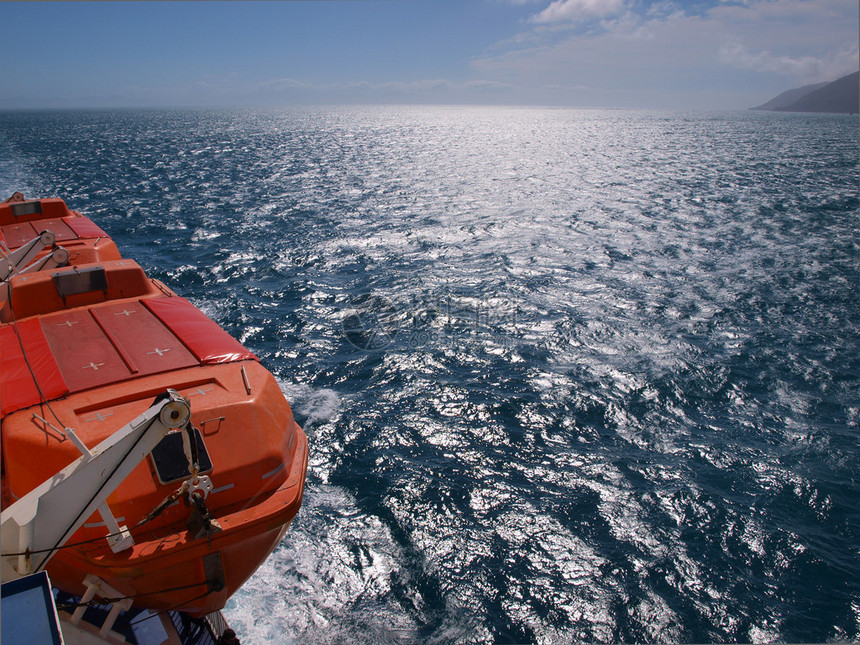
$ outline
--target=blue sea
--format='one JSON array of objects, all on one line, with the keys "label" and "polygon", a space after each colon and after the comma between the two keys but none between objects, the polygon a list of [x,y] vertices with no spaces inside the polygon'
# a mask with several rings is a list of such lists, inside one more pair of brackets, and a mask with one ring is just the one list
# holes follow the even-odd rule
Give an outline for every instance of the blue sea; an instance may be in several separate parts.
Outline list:
[{"label": "blue sea", "polygon": [[244,644],[290,643],[855,642],[860,638],[860,218],[857,116],[751,112],[673,112],[457,107],[323,107],[258,110],[45,111],[0,113],[0,195],[59,196],[100,224],[148,273],[187,297],[255,352],[278,379],[311,443],[306,498],[294,524],[270,559],[228,603],[225,614]]}]

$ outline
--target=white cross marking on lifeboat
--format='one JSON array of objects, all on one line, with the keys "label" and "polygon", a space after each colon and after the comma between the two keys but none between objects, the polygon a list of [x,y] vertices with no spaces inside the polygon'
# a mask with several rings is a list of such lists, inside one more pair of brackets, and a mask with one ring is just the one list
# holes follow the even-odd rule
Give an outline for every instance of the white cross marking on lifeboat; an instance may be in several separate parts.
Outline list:
[{"label": "white cross marking on lifeboat", "polygon": [[197,394],[205,396],[208,392],[214,391],[214,387],[205,390],[201,388],[198,388],[194,391],[189,393],[189,397],[190,396]]},{"label": "white cross marking on lifeboat", "polygon": [[164,349],[154,348],[154,350],[146,354],[156,354],[159,356],[163,356],[166,352],[170,351],[170,348]]},{"label": "white cross marking on lifeboat", "polygon": [[127,317],[132,314],[137,312],[134,310],[129,311],[124,309],[123,311],[119,312],[115,312],[114,315],[124,315]]},{"label": "white cross marking on lifeboat", "polygon": [[78,324],[79,321],[70,321],[69,320],[59,323],[57,323],[57,326],[66,326],[71,327],[75,324]]},{"label": "white cross marking on lifeboat", "polygon": [[108,417],[113,415],[109,412],[103,415],[98,411],[95,415],[87,419],[84,419],[84,422],[89,422],[98,420],[99,421],[104,421]]},{"label": "white cross marking on lifeboat", "polygon": [[90,362],[88,365],[82,366],[82,369],[91,368],[97,371],[99,367],[105,365],[105,362],[99,363]]}]

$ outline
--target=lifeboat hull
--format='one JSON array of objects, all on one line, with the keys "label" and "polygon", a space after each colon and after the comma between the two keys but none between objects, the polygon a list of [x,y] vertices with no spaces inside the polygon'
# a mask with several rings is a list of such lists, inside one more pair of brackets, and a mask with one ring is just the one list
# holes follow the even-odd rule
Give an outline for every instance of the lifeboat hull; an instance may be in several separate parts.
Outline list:
[{"label": "lifeboat hull", "polygon": [[[159,282],[149,279],[134,261],[121,258],[115,245],[99,227],[57,199],[0,205],[0,239],[12,250],[48,229],[61,245],[69,245],[69,267],[11,276],[0,294],[0,437],[2,441],[2,506],[6,508],[82,456],[64,430],[71,427],[84,445],[93,448],[145,411],[165,388],[175,390],[191,404],[191,427],[171,431],[108,497],[105,512],[94,513],[51,557],[45,566],[56,588],[83,596],[87,574],[94,575],[139,607],[181,611],[198,617],[220,609],[277,546],[301,506],[308,458],[307,437],[295,420],[277,381],[255,356],[190,303]],[[107,539],[116,528],[127,537],[118,547]]]},{"label": "lifeboat hull", "polygon": [[[300,507],[304,486],[304,477],[297,474],[268,496],[252,514],[244,511],[221,516],[217,519],[223,530],[203,538],[195,538],[188,530],[135,545],[129,553],[113,554],[107,549],[101,549],[99,553],[90,553],[74,548],[66,549],[51,560],[48,570],[54,585],[76,595],[84,595],[81,572],[93,573],[125,596],[136,598],[135,605],[157,610],[175,610],[195,616],[200,616],[222,609],[228,598],[252,575],[279,544]],[[296,456],[304,470],[307,460],[307,443],[303,433]]]}]

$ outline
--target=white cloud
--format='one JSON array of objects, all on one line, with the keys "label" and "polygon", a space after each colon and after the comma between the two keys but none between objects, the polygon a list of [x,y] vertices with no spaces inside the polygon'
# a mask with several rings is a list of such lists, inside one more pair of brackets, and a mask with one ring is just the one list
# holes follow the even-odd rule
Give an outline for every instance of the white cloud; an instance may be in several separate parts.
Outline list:
[{"label": "white cloud", "polygon": [[374,85],[375,89],[381,89],[398,91],[406,93],[420,93],[451,89],[453,85],[448,79],[427,79],[404,82],[388,82]]},{"label": "white cloud", "polygon": [[647,9],[646,14],[650,17],[670,16],[676,14],[683,14],[682,8],[675,2],[671,0],[664,0],[655,2]]},{"label": "white cloud", "polygon": [[497,81],[479,80],[465,82],[462,87],[469,91],[473,91],[483,93],[491,93],[508,92],[515,89],[510,83],[502,83]]},{"label": "white cloud", "polygon": [[280,92],[284,91],[301,90],[307,89],[308,85],[306,83],[290,78],[281,78],[259,84],[257,89],[266,92],[271,91]]},{"label": "white cloud", "polygon": [[[687,95],[689,107],[744,107],[765,101],[769,92],[777,93],[796,85],[834,79],[858,69],[858,0],[755,0],[718,4],[697,13],[688,13],[681,3],[665,1],[647,6],[639,2],[626,6],[621,0],[599,3],[589,0],[557,0],[548,5],[532,22],[533,28],[472,62],[480,76],[524,88],[569,87],[568,100],[574,104],[668,106],[677,105],[678,96]],[[572,21],[590,15],[594,18],[587,32],[550,30],[545,27],[550,18]],[[605,11],[602,17],[587,11]]]},{"label": "white cloud", "polygon": [[726,6],[715,8],[710,21],[719,27],[723,40],[719,50],[718,61],[741,70],[750,70],[764,74],[772,74],[805,82],[826,81],[854,71],[860,66],[859,42],[860,14],[856,0],[786,0],[768,1],[756,0],[744,6]]},{"label": "white cloud", "polygon": [[752,52],[743,44],[736,40],[731,40],[720,49],[720,60],[735,67],[763,72],[772,72],[785,76],[808,80],[831,79],[857,67],[859,51],[857,46],[847,45],[840,50],[832,51],[821,57],[809,55],[794,56],[784,54],[778,55],[766,50]]},{"label": "white cloud", "polygon": [[556,0],[533,18],[532,22],[541,23],[566,22],[574,22],[579,20],[616,14],[622,11],[625,7],[625,0]]}]

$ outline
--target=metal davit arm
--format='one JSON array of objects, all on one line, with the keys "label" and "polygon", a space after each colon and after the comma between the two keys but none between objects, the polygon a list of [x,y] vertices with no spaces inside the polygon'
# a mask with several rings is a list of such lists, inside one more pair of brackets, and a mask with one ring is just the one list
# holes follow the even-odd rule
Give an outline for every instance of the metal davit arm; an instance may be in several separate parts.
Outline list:
[{"label": "metal davit arm", "polygon": [[2,257],[0,259],[0,281],[4,281],[17,274],[58,267],[68,262],[69,254],[67,250],[61,247],[55,247],[52,252],[40,261],[30,264],[42,250],[45,247],[55,245],[55,236],[53,232],[45,230],[40,235],[13,252],[9,252],[7,248],[0,249]]},{"label": "metal davit arm", "polygon": [[[155,403],[143,414],[124,426],[96,447],[18,500],[0,513],[0,542],[7,553],[1,559],[3,582],[40,571],[54,554],[94,512],[106,507],[106,499],[172,428],[184,427],[190,421],[190,405],[175,390],[167,390],[165,399]],[[131,537],[123,535],[120,545],[112,544],[112,549],[119,550],[132,546]]]}]

